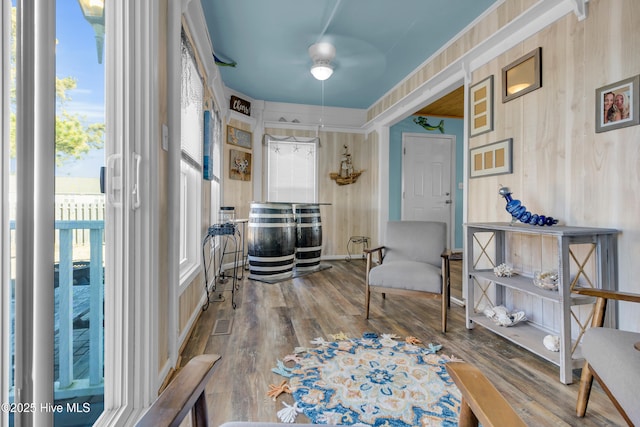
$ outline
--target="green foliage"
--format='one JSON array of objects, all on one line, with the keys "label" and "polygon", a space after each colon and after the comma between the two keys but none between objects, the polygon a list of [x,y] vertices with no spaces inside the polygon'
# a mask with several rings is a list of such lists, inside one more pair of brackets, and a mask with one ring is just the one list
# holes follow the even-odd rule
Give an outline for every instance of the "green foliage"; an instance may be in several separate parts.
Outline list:
[{"label": "green foliage", "polygon": [[[71,159],[80,159],[92,149],[102,148],[104,144],[104,133],[105,127],[104,123],[86,124],[86,119],[81,114],[67,112],[65,107],[71,99],[69,92],[77,88],[77,80],[72,77],[56,78],[55,87],[57,111],[55,129],[56,162],[58,166]],[[16,116],[15,112],[16,98],[15,82],[16,72],[16,10],[15,6],[12,10],[12,34],[11,57],[11,100],[12,110],[10,118],[10,157],[16,157]]]},{"label": "green foliage", "polygon": [[56,164],[60,165],[66,160],[73,158],[78,159],[91,150],[95,148],[102,148],[103,144],[104,124],[100,123],[85,125],[81,121],[79,116],[64,112],[56,117]]}]

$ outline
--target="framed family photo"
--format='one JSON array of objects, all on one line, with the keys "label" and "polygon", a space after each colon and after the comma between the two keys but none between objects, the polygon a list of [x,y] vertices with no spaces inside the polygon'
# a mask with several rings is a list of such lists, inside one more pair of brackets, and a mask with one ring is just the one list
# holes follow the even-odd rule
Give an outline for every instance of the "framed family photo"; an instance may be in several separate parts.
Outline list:
[{"label": "framed family photo", "polygon": [[635,76],[630,78],[596,89],[596,110],[595,114],[596,122],[596,132],[598,133],[629,126],[638,125],[640,122],[640,76]]}]

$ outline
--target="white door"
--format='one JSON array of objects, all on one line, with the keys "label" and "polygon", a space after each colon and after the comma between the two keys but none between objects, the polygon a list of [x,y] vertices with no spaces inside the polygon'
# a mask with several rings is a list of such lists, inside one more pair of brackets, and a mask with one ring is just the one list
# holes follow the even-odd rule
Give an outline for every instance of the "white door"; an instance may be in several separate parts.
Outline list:
[{"label": "white door", "polygon": [[453,136],[409,133],[404,133],[403,138],[402,184],[403,192],[402,212],[401,216],[402,220],[425,220],[446,222],[450,237],[452,229],[453,198],[452,193],[452,174],[454,170],[453,156],[455,141]]}]

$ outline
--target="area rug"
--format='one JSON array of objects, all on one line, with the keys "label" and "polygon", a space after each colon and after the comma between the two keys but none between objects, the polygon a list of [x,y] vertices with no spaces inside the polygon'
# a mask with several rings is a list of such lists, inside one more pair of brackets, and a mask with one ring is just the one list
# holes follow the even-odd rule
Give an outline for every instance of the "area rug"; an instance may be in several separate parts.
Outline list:
[{"label": "area rug", "polygon": [[274,372],[289,379],[277,386],[272,385],[269,395],[275,399],[282,392],[292,393],[294,405],[283,402],[284,408],[277,413],[282,422],[294,422],[297,414],[303,413],[315,424],[326,424],[384,426],[457,426],[461,399],[460,393],[446,371],[445,364],[450,361],[459,361],[454,357],[436,355],[442,346],[431,344],[424,346],[413,336],[403,340],[392,334],[377,335],[372,333],[365,334],[362,338],[352,339],[341,333],[331,336],[332,342],[319,337],[312,341],[314,348],[296,348],[294,353],[277,362]]}]

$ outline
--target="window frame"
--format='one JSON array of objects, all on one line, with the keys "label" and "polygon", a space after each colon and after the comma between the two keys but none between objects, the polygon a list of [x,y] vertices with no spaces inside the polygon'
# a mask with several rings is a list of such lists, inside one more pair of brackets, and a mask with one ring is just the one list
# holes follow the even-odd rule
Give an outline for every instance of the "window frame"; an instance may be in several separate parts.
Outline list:
[{"label": "window frame", "polygon": [[[201,242],[202,194],[202,151],[204,128],[203,114],[205,85],[197,63],[195,52],[183,28],[181,38],[181,124],[180,128],[181,138],[180,183],[180,197],[179,280],[180,293],[185,291],[203,267],[199,249]],[[185,93],[198,95],[194,105],[185,104],[184,99]],[[187,66],[189,71],[185,74],[184,55],[185,48],[191,62]],[[197,87],[185,87],[184,84],[191,85],[199,83]],[[195,106],[196,113],[189,111]],[[185,83],[185,77],[190,80]]]},{"label": "window frame", "polygon": [[[285,137],[280,138],[272,136],[267,136],[266,145],[267,152],[266,159],[266,172],[267,180],[266,184],[267,200],[274,202],[292,202],[317,203],[319,198],[319,155],[318,151],[320,147],[318,138],[310,138],[306,139]],[[271,144],[277,144],[292,145],[297,144],[310,145],[314,145],[313,162],[313,167],[315,172],[313,178],[313,200],[277,200],[272,197],[272,148]]]}]

